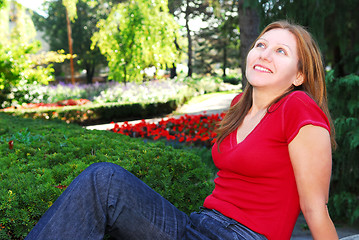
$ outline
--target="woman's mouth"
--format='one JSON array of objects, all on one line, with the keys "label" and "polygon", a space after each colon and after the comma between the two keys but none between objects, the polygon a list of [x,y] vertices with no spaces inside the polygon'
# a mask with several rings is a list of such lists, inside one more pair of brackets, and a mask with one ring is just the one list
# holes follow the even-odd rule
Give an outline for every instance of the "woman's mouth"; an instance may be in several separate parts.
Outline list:
[{"label": "woman's mouth", "polygon": [[273,72],[269,69],[265,67],[258,65],[254,65],[253,69],[256,70],[263,72],[270,73],[271,73]]}]

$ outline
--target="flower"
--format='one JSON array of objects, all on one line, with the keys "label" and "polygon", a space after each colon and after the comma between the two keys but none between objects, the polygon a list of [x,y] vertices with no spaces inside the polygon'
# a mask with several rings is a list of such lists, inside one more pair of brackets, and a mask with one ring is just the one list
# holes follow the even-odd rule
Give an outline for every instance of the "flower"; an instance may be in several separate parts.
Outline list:
[{"label": "flower", "polygon": [[62,190],[68,188],[66,187],[68,186],[64,185],[58,184],[60,185],[54,186],[54,187]]},{"label": "flower", "polygon": [[[22,104],[21,106],[17,106],[16,109],[32,109],[36,108],[55,107],[73,106],[75,105],[82,105],[86,104],[91,102],[90,101],[86,99],[81,99],[73,100],[75,99],[71,99],[67,100],[59,101],[55,103],[32,103]],[[2,111],[10,111],[15,110],[15,107],[13,106],[10,107],[2,109]]]},{"label": "flower", "polygon": [[12,148],[13,150],[14,143],[12,140],[8,142],[9,146],[10,151]]},{"label": "flower", "polygon": [[225,114],[221,113],[222,114],[216,114],[208,115],[204,114],[196,115],[186,115],[176,118],[161,119],[158,123],[151,123],[144,120],[136,124],[131,124],[125,121],[122,125],[112,122],[115,125],[111,131],[133,137],[138,137],[151,139],[155,140],[164,139],[168,141],[177,141],[182,143],[206,146],[206,147],[210,147],[214,144],[216,135],[215,130],[218,122],[222,120]]}]

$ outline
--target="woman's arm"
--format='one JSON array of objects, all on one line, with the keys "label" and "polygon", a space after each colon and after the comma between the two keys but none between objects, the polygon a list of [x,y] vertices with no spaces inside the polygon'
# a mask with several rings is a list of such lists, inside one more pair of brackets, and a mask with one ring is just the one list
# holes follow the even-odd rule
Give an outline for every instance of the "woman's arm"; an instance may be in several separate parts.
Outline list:
[{"label": "woman's arm", "polygon": [[311,125],[307,125],[302,127],[296,137],[291,142],[289,145],[289,151],[297,185],[300,201],[300,206],[310,230],[314,240],[319,240],[324,239],[329,240],[338,238],[334,225],[329,216],[327,206],[332,165],[330,136],[327,130],[321,127]]}]

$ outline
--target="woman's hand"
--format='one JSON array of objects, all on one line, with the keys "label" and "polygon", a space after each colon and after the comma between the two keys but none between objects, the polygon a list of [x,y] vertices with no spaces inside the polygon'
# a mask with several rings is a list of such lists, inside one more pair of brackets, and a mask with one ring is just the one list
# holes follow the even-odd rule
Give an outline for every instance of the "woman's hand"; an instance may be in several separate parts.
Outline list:
[{"label": "woman's hand", "polygon": [[302,127],[296,137],[291,142],[289,145],[289,152],[294,172],[300,200],[300,206],[312,235],[315,240],[323,239],[327,240],[338,239],[337,233],[333,223],[330,218],[326,204],[327,204],[328,200],[332,163],[331,145],[329,132],[324,128],[311,125],[307,125]]}]

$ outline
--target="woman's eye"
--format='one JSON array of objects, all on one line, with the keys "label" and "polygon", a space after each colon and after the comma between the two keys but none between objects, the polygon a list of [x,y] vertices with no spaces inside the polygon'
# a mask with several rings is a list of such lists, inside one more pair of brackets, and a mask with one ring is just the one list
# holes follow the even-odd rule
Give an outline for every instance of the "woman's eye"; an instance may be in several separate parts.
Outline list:
[{"label": "woman's eye", "polygon": [[256,47],[264,48],[266,46],[262,43],[260,42],[256,44]]},{"label": "woman's eye", "polygon": [[285,50],[281,48],[280,48],[276,51],[279,53],[286,55],[287,54]]}]

